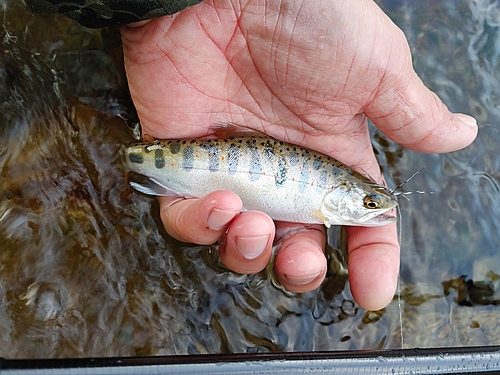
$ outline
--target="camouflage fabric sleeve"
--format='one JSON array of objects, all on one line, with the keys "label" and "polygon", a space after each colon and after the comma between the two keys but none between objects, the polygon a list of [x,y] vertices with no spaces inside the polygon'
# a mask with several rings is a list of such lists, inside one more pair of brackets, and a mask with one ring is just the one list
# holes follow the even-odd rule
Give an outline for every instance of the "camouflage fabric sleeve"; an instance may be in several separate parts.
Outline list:
[{"label": "camouflage fabric sleeve", "polygon": [[118,26],[137,21],[150,19],[172,14],[193,5],[199,3],[204,0],[68,0],[24,0],[29,10],[38,13],[59,13],[64,14],[76,20],[81,24],[85,26],[94,28],[110,26]]}]

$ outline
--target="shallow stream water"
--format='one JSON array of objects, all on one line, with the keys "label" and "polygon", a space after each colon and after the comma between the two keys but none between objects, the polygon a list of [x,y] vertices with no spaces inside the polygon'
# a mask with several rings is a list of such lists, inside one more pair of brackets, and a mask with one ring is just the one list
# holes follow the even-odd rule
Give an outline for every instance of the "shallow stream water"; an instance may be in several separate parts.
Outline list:
[{"label": "shallow stream water", "polygon": [[185,245],[169,238],[160,225],[156,200],[134,193],[127,185],[119,156],[120,145],[133,139],[129,126],[135,122],[123,71],[119,36],[116,30],[89,30],[64,17],[29,14],[18,1],[0,1],[1,31],[0,74],[0,356],[10,358],[41,358],[247,352],[401,348],[400,313],[405,348],[500,344],[498,312],[500,272],[499,109],[500,8],[495,1],[467,0],[418,1],[384,0],[377,2],[404,31],[411,45],[415,67],[424,82],[442,98],[452,111],[470,113],[478,119],[480,130],[476,143],[462,151],[444,155],[425,155],[403,149],[373,129],[373,144],[389,186],[396,186],[420,168],[427,167],[405,186],[406,190],[427,192],[401,201],[402,256],[400,294],[384,311],[366,312],[354,303],[347,282],[345,244],[340,228],[329,231],[329,274],[318,291],[291,296],[274,287],[267,272],[245,277],[228,271],[220,264],[214,247]]}]

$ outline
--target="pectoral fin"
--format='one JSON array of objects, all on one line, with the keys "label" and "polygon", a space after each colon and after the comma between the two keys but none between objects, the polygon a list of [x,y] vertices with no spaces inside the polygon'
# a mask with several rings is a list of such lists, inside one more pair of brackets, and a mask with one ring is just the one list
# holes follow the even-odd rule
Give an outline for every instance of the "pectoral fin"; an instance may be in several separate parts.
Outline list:
[{"label": "pectoral fin", "polygon": [[329,228],[331,227],[331,223],[330,222],[323,214],[320,210],[313,210],[313,216],[314,216],[321,222],[327,227],[325,228]]},{"label": "pectoral fin", "polygon": [[140,192],[147,195],[158,196],[180,196],[169,189],[159,182],[154,179],[138,173],[133,172],[129,172],[127,177],[131,187]]}]

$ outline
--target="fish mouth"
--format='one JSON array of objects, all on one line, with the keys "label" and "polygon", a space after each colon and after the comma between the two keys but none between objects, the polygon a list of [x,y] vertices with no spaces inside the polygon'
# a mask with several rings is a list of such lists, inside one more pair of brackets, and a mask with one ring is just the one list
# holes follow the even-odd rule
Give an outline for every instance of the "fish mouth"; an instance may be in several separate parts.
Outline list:
[{"label": "fish mouth", "polygon": [[381,226],[386,225],[397,222],[397,217],[391,214],[392,210],[385,212],[378,215],[367,220],[362,222],[360,225],[363,226]]}]

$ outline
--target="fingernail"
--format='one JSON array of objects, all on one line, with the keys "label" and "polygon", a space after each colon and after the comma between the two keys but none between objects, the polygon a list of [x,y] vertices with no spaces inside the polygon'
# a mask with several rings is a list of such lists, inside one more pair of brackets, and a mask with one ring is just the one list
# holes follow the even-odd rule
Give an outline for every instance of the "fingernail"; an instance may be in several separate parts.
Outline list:
[{"label": "fingernail", "polygon": [[454,115],[456,119],[457,119],[464,123],[470,127],[477,127],[477,123],[476,119],[471,116],[465,114],[459,113],[455,113]]},{"label": "fingernail", "polygon": [[263,236],[251,237],[242,237],[236,236],[236,243],[238,252],[242,255],[247,259],[251,260],[256,258],[264,252],[269,241],[269,235],[261,235]]},{"label": "fingernail", "polygon": [[312,275],[292,276],[286,274],[282,275],[285,277],[287,281],[296,285],[304,285],[310,283],[316,279],[323,271],[321,271],[317,273]]},{"label": "fingernail", "polygon": [[215,230],[220,230],[224,228],[239,212],[233,211],[229,211],[217,209],[214,208],[210,213],[207,220],[207,224],[210,229]]}]

